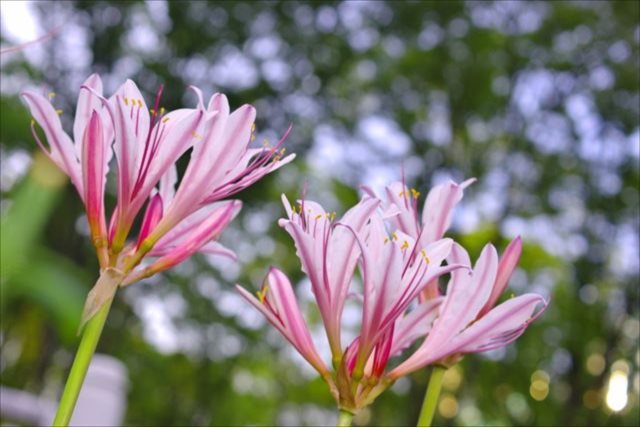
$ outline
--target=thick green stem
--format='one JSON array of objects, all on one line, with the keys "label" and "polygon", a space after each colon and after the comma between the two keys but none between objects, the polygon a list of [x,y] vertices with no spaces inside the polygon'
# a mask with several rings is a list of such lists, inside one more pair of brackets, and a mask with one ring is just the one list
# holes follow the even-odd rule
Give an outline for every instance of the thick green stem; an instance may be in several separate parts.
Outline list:
[{"label": "thick green stem", "polygon": [[352,413],[344,410],[340,410],[339,415],[338,421],[336,427],[347,427],[351,426],[353,415]]},{"label": "thick green stem", "polygon": [[446,368],[439,366],[434,366],[432,372],[421,410],[417,425],[419,427],[427,427],[431,426],[437,405],[442,383],[442,381]]},{"label": "thick green stem", "polygon": [[84,329],[80,343],[64,389],[56,415],[53,422],[53,426],[68,426],[76,404],[90,362],[94,353],[110,309],[112,299],[109,299],[87,323]]}]

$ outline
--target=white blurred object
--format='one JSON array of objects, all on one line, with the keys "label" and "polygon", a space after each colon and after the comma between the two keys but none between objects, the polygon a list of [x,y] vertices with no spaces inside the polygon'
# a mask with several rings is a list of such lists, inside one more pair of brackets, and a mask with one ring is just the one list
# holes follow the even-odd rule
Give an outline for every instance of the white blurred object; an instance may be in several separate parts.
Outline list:
[{"label": "white blurred object", "polygon": [[[117,359],[103,354],[95,354],[88,370],[70,425],[75,426],[121,426],[126,408],[126,398],[128,383],[126,366]],[[3,419],[29,425],[51,425],[57,406],[56,402],[22,391],[4,387],[0,387],[0,414]]]}]

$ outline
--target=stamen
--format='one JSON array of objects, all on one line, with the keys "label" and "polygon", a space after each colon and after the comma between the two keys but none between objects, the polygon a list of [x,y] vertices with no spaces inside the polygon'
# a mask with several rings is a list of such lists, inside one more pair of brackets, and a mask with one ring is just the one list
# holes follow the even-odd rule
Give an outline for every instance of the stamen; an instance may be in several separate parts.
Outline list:
[{"label": "stamen", "polygon": [[61,109],[57,109],[56,112],[58,115],[62,115],[63,114],[63,110]]},{"label": "stamen", "polygon": [[53,99],[56,95],[56,93],[54,92],[49,92],[48,95],[49,99]]},{"label": "stamen", "polygon": [[321,219],[323,215],[321,214],[317,214],[319,215],[316,215],[314,219],[317,220]]},{"label": "stamen", "polygon": [[263,304],[265,303],[268,290],[268,285],[265,284],[262,289],[257,292],[257,296],[260,302]]},{"label": "stamen", "polygon": [[394,232],[390,235],[392,236],[392,240],[398,240],[398,237],[396,232]]},{"label": "stamen", "polygon": [[143,104],[142,100],[141,99],[137,99],[138,107],[142,108]]},{"label": "stamen", "polygon": [[[160,115],[164,115],[166,110],[164,109],[166,108],[162,107],[160,109]],[[168,118],[167,119],[168,121]]]},{"label": "stamen", "polygon": [[125,95],[123,98],[124,102],[125,105],[128,106],[128,99]]},{"label": "stamen", "polygon": [[420,192],[415,189],[416,188],[411,188],[411,193],[413,198],[417,200],[420,195]]},{"label": "stamen", "polygon": [[407,240],[405,240],[402,245],[400,249],[403,250],[409,248],[409,244]]},{"label": "stamen", "polygon": [[162,123],[167,123],[165,122],[169,121],[170,117],[166,117],[162,119]]},{"label": "stamen", "polygon": [[423,258],[424,261],[428,264],[430,264],[430,260],[426,253],[425,249],[422,249],[420,253]]},{"label": "stamen", "polygon": [[203,139],[201,138],[203,137],[196,132],[197,131],[192,131],[191,135],[195,138],[199,140]]}]

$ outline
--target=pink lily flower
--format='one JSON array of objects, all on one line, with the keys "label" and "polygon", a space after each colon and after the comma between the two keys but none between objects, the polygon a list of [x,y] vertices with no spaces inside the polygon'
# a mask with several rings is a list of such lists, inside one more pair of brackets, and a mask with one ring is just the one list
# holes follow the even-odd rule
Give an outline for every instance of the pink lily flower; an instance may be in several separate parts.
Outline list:
[{"label": "pink lily flower", "polygon": [[[450,239],[438,240],[420,249],[414,239],[399,231],[388,236],[383,217],[377,210],[381,201],[366,195],[357,205],[348,211],[340,221],[333,222],[334,214],[327,214],[319,204],[305,200],[293,207],[282,197],[289,218],[280,220],[280,224],[294,239],[303,270],[309,277],[331,348],[334,372],[330,373],[315,348],[289,282],[281,271],[271,269],[257,298],[238,286],[241,295],[262,312],[265,316],[296,348],[327,382],[340,408],[354,412],[372,402],[390,383],[383,374],[393,352],[404,348],[413,342],[417,325],[427,329],[441,300],[437,299],[404,316],[411,304],[428,283],[440,276],[461,267],[453,262],[446,266],[441,265],[449,254],[453,243]],[[363,279],[362,308],[362,322],[359,336],[345,348],[340,337],[342,312],[347,296],[355,293],[351,288],[355,268],[359,259]]]},{"label": "pink lily flower", "polygon": [[[424,341],[412,355],[389,373],[388,377],[393,380],[426,366],[435,363],[447,366],[457,363],[463,354],[488,351],[506,346],[522,335],[530,323],[534,320],[546,309],[548,302],[542,296],[531,293],[512,298],[493,308],[498,298],[503,291],[516,266],[521,249],[521,242],[518,237],[509,245],[500,261],[493,245],[486,245],[472,271],[463,269],[452,272],[446,295],[439,307],[437,317]],[[447,261],[470,266],[470,261],[467,253],[459,244],[455,244]]]},{"label": "pink lily flower", "polygon": [[[254,128],[255,108],[245,105],[232,112],[224,95],[216,93],[205,108],[200,90],[192,87],[199,99],[197,107],[181,109],[166,113],[159,105],[162,87],[156,96],[154,108],[149,110],[136,85],[128,79],[109,100],[103,97],[101,80],[95,73],[81,87],[74,125],[74,143],[63,130],[58,113],[47,98],[34,91],[26,91],[22,94],[34,118],[32,125],[34,136],[43,150],[70,178],[84,202],[93,241],[102,269],[111,268],[117,270],[122,278],[121,285],[126,285],[176,265],[198,251],[231,257],[233,253],[214,241],[240,210],[240,201],[222,201],[292,160],[295,154],[283,158],[282,139],[274,148],[249,148]],[[107,227],[104,203],[106,176],[111,153],[115,152],[117,167],[117,202]],[[176,160],[192,147],[190,161],[177,189]],[[127,243],[133,223],[146,202],[147,206],[136,241]],[[43,128],[48,144],[48,148],[40,141],[34,126],[35,121]],[[144,257],[158,257],[155,261],[145,267],[139,266]]]}]

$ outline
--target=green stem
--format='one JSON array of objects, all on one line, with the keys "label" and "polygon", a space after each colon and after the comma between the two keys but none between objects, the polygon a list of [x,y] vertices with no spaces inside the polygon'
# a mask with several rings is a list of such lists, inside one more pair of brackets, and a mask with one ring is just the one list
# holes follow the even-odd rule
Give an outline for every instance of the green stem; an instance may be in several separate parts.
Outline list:
[{"label": "green stem", "polygon": [[352,418],[353,418],[353,414],[347,411],[341,409],[339,413],[339,416],[338,421],[336,427],[347,427],[351,426]]},{"label": "green stem", "polygon": [[439,366],[434,366],[432,372],[421,410],[417,425],[419,427],[427,427],[431,426],[437,405],[442,383],[442,381],[446,368]]},{"label": "green stem", "polygon": [[87,323],[85,326],[79,346],[70,372],[53,422],[53,426],[68,426],[76,404],[90,362],[94,353],[110,309],[112,299],[109,299]]}]

